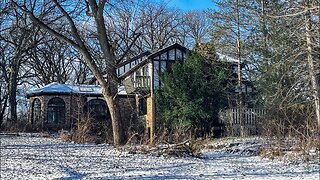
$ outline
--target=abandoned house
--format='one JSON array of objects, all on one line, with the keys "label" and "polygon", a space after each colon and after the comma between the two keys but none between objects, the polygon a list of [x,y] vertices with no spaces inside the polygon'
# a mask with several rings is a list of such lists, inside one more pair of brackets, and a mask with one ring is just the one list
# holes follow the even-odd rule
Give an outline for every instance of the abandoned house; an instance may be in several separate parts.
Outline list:
[{"label": "abandoned house", "polygon": [[[75,123],[75,121],[79,120],[83,115],[92,114],[95,119],[110,119],[109,115],[107,105],[103,98],[100,86],[96,85],[81,85],[61,84],[54,82],[41,88],[33,89],[27,92],[27,97],[29,100],[29,111],[28,116],[29,122],[34,129],[58,130],[61,129],[70,129]],[[119,88],[119,95],[121,106],[121,115],[123,119],[132,119],[134,115],[135,102],[133,97],[125,93],[123,89]]]},{"label": "abandoned house", "polygon": [[[121,99],[121,116],[123,120],[134,119],[138,119],[145,122],[146,133],[150,138],[154,131],[154,123],[156,118],[155,114],[154,90],[161,88],[162,84],[159,78],[159,74],[171,68],[172,64],[180,60],[184,61],[189,53],[188,49],[178,44],[177,43],[152,53],[147,51],[120,64],[117,69],[117,74],[121,82],[119,90],[119,96]],[[52,83],[42,88],[32,90],[27,93],[30,105],[29,112],[29,122],[36,127],[45,127],[50,129],[69,128],[81,113],[78,111],[92,112],[98,116],[108,116],[107,106],[102,96],[100,86],[96,85],[76,85]],[[237,60],[218,53],[220,59],[230,63],[230,69],[233,73],[234,79],[237,79],[236,75],[237,71]],[[246,82],[241,89],[246,94],[252,92],[252,86]],[[239,88],[234,90],[236,92],[240,90]]]}]

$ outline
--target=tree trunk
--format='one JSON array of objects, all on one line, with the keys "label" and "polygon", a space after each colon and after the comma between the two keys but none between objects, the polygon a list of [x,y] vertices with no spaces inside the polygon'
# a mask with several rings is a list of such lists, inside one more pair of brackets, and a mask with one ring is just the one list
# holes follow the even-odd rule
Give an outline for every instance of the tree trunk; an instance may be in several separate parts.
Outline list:
[{"label": "tree trunk", "polygon": [[123,145],[125,142],[125,138],[123,126],[120,114],[119,98],[114,98],[114,99],[109,96],[106,95],[106,93],[103,93],[104,97],[106,100],[110,114],[112,123],[113,136],[114,142],[116,146],[121,145]]},{"label": "tree trunk", "polygon": [[9,108],[9,120],[12,122],[16,122],[17,120],[17,101],[16,97],[17,87],[17,81],[18,71],[17,67],[19,66],[15,61],[10,67],[9,81],[8,86],[8,90]]},{"label": "tree trunk", "polygon": [[243,115],[243,111],[244,113],[243,106],[244,105],[243,102],[242,85],[242,81],[241,64],[241,46],[240,39],[241,41],[240,23],[240,13],[239,4],[239,0],[237,0],[236,3],[236,9],[237,19],[236,17],[237,32],[236,37],[237,35],[237,45],[236,43],[237,51],[238,69],[237,76],[238,74],[238,86],[239,90],[238,99],[238,108],[240,112],[239,120],[240,124],[240,136],[243,137],[244,137],[244,132]]},{"label": "tree trunk", "polygon": [[[316,115],[318,127],[319,130],[320,128],[320,110],[319,91],[319,85],[317,79],[315,70],[314,59],[312,53],[312,47],[311,36],[311,32],[310,32],[312,27],[311,20],[310,10],[308,10],[306,14],[306,23],[305,21],[306,34],[307,54],[307,58],[309,69],[309,73],[311,81],[311,87],[312,93],[314,100]],[[309,2],[310,1],[306,0],[306,7],[309,8]]]},{"label": "tree trunk", "polygon": [[118,90],[118,86],[115,66],[108,65],[108,71],[107,80],[104,78],[101,72],[96,65],[95,65],[93,60],[88,51],[84,50],[79,51],[83,54],[88,66],[93,73],[97,80],[100,84],[102,89],[102,93],[104,98],[107,103],[108,107],[111,117],[113,133],[113,137],[114,145],[116,146],[123,145],[125,142],[126,136],[125,138],[124,130],[122,126],[122,120],[120,115],[120,111],[119,100],[117,96]]},{"label": "tree trunk", "polygon": [[3,106],[0,107],[0,127],[2,125],[4,117],[4,115],[7,105],[8,95],[5,95],[4,99],[3,97]]}]

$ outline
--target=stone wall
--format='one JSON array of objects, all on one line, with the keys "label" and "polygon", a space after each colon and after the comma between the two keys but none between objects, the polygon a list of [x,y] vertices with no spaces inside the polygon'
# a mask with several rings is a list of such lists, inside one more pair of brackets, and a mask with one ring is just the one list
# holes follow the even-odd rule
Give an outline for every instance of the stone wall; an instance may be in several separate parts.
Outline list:
[{"label": "stone wall", "polygon": [[[40,122],[34,122],[33,127],[34,128],[40,130],[45,129],[43,130],[49,129],[53,129],[53,130],[62,128],[67,129],[70,127],[71,119],[71,96],[69,95],[44,95],[40,96],[34,96],[29,98],[29,100],[30,108],[29,106],[28,120],[30,124],[32,121],[32,108],[33,102],[35,99],[39,99],[41,103],[41,115]],[[60,98],[64,101],[65,105],[65,123],[63,124],[59,124],[59,125],[51,123],[48,123],[47,115],[48,103],[52,98]]]},{"label": "stone wall", "polygon": [[[32,119],[32,107],[34,99],[39,99],[41,103],[41,115],[40,122],[36,122],[32,125],[35,130],[57,130],[62,128],[65,129],[71,129],[72,125],[76,124],[78,120],[80,120],[83,115],[83,111],[85,103],[93,99],[104,99],[101,97],[90,97],[83,95],[77,95],[45,95],[29,97],[28,120],[31,125]],[[124,124],[127,129],[135,124],[137,119],[136,105],[136,101],[135,96],[119,96],[120,100],[120,114]],[[57,97],[62,99],[65,103],[65,124],[59,124],[61,125],[53,124],[48,124],[47,113],[48,102],[53,98]]]}]

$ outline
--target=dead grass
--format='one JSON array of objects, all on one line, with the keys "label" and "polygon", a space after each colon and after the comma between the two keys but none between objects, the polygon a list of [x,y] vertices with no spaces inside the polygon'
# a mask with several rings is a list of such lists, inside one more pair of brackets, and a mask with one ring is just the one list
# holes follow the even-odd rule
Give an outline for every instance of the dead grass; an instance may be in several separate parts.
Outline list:
[{"label": "dead grass", "polygon": [[286,139],[274,141],[273,143],[266,145],[261,148],[260,155],[261,156],[265,158],[272,159],[276,159],[281,160],[285,162],[297,162],[302,161],[306,162],[311,161],[318,161],[320,157],[320,150],[319,145],[320,141],[319,138],[313,137],[314,138],[302,139],[289,139],[291,140]]}]

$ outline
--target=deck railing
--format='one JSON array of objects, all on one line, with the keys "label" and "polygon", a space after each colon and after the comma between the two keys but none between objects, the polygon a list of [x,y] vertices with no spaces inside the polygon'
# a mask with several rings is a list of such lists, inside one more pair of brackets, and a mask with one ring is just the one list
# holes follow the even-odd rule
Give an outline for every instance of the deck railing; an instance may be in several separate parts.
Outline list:
[{"label": "deck railing", "polygon": [[229,124],[234,125],[238,124],[247,125],[253,125],[257,124],[258,119],[263,117],[266,114],[266,110],[264,109],[252,108],[242,108],[244,109],[236,108],[227,109],[227,110],[225,114],[225,117],[223,117],[223,122]]}]

